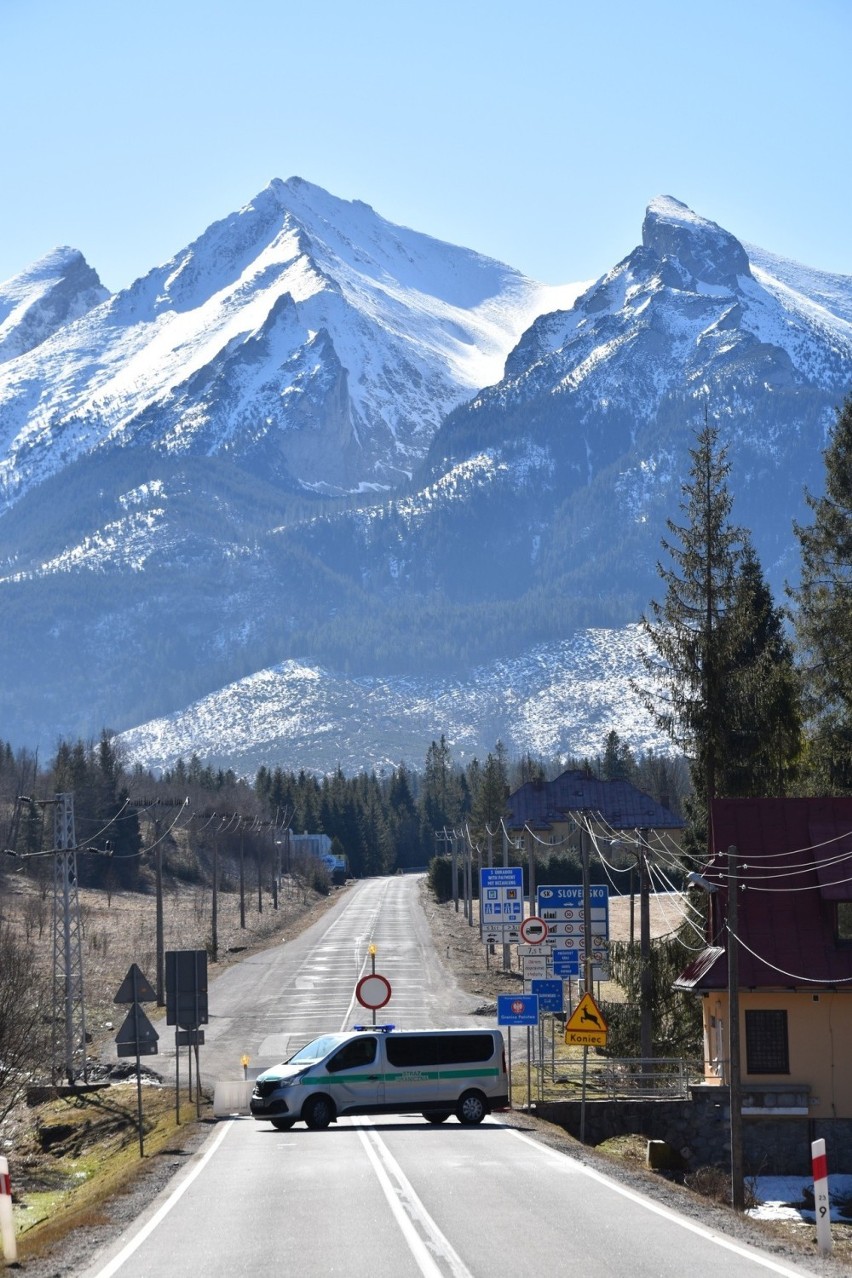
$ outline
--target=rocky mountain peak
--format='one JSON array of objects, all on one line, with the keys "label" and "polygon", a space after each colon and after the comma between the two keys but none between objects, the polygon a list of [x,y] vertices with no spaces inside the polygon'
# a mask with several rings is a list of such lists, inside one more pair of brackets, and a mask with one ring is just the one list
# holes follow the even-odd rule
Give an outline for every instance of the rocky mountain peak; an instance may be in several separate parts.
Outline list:
[{"label": "rocky mountain peak", "polygon": [[748,257],[741,243],[731,234],[715,223],[696,214],[684,204],[671,196],[657,196],[648,206],[642,228],[642,245],[661,259],[675,259],[698,282],[736,290],[739,277],[752,277]]},{"label": "rocky mountain peak", "polygon": [[35,348],[65,325],[80,317],[109,297],[109,293],[79,250],[66,246],[60,246],[43,256],[18,275],[0,284],[0,363],[10,360]]}]

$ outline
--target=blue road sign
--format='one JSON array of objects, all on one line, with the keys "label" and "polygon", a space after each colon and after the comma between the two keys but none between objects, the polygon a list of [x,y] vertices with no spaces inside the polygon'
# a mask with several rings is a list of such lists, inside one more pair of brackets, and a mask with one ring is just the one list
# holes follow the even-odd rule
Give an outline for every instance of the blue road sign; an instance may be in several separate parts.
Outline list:
[{"label": "blue road sign", "polygon": [[532,979],[531,984],[531,993],[538,996],[540,1011],[561,1013],[563,1009],[563,984],[561,979]]},{"label": "blue road sign", "polygon": [[507,1026],[520,1025],[537,1025],[539,1020],[539,997],[534,994],[507,994],[497,996],[497,1014],[498,1024]]},{"label": "blue road sign", "polygon": [[480,870],[482,887],[523,887],[523,868],[519,866],[511,867],[485,867]]},{"label": "blue road sign", "polygon": [[552,962],[554,974],[562,977],[567,976],[580,976],[580,954],[578,949],[553,949]]},{"label": "blue road sign", "polygon": [[480,870],[480,909],[484,935],[498,933],[508,940],[507,932],[516,933],[524,918],[523,867],[491,867]]},{"label": "blue road sign", "polygon": [[[542,908],[583,909],[583,885],[546,885],[538,888],[537,899],[537,908],[540,913]],[[591,885],[589,889],[590,908],[607,907],[609,891],[607,886]]]}]

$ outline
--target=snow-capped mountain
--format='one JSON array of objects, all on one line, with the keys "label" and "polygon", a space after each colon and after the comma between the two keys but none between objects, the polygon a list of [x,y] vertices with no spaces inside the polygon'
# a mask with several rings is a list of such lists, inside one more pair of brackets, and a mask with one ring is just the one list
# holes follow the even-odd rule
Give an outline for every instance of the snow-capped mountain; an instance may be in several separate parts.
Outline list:
[{"label": "snow-capped mountain", "polygon": [[461,761],[483,755],[483,745],[502,741],[511,757],[526,754],[543,758],[597,755],[609,731],[615,730],[637,750],[665,753],[670,745],[654,726],[631,682],[647,680],[640,655],[646,643],[637,625],[618,631],[588,630],[561,644],[538,647],[520,659],[496,661],[456,679],[350,677],[292,661],[258,672],[196,702],[187,709],[122,733],[121,741],[129,757],[155,769],[172,768],[179,757],[188,761],[194,753],[214,766],[233,767],[240,775],[253,776],[261,766],[298,770],[307,758],[318,772],[392,768],[402,760],[418,768],[428,744],[450,728],[455,756]]},{"label": "snow-capped mountain", "polygon": [[109,293],[101,284],[97,274],[77,250],[65,247],[55,250],[36,262],[27,270],[0,285],[0,364],[35,348],[71,321],[84,315],[108,297]]},{"label": "snow-capped mountain", "polygon": [[506,353],[535,316],[579,291],[541,286],[498,262],[391,224],[360,202],[344,202],[297,177],[285,182],[275,180],[244,208],[209,227],[193,244],[93,310],[69,309],[66,324],[28,351],[27,311],[7,339],[26,353],[0,371],[0,494],[5,504],[75,460],[110,449],[142,446],[172,456],[217,456],[303,489],[335,493],[397,486],[420,461],[444,415],[480,387],[500,377]]},{"label": "snow-capped mountain", "polygon": [[[673,513],[680,480],[688,466],[687,450],[706,412],[718,421],[731,458],[735,517],[751,529],[776,588],[793,569],[791,519],[803,513],[802,484],[821,488],[821,452],[836,409],[852,385],[852,278],[827,275],[757,250],[747,251],[732,235],[668,196],[650,203],[642,227],[642,244],[585,292],[569,310],[538,318],[509,357],[504,379],[452,414],[432,445],[427,474],[440,474],[469,457],[471,438],[488,444],[493,459],[506,463],[534,445],[555,489],[572,495],[568,520],[582,507],[582,517],[557,549],[598,567],[616,539],[627,538],[634,575],[638,556],[647,590],[665,515]],[[517,422],[525,422],[519,450]]]},{"label": "snow-capped mountain", "polygon": [[837,406],[852,386],[852,279],[815,271],[749,246],[668,196],[650,202],[638,246],[596,283],[557,297],[497,263],[387,223],[365,205],[341,201],[295,179],[271,186],[164,266],[64,325],[0,368],[0,464],[6,504],[0,516],[0,598],[7,624],[0,633],[0,737],[49,748],[58,736],[145,725],[127,739],[142,763],[205,750],[250,765],[256,739],[268,764],[282,739],[299,742],[302,767],[423,757],[411,737],[443,733],[481,755],[502,739],[547,752],[595,750],[610,726],[637,745],[652,744],[647,721],[620,688],[608,708],[583,718],[583,698],[602,706],[617,681],[576,666],[573,635],[609,633],[597,643],[631,666],[622,635],[659,592],[660,539],[677,509],[695,432],[711,414],[729,448],[735,519],[748,527],[774,588],[796,572],[792,518],[807,518],[802,488],[822,489],[822,449]]}]

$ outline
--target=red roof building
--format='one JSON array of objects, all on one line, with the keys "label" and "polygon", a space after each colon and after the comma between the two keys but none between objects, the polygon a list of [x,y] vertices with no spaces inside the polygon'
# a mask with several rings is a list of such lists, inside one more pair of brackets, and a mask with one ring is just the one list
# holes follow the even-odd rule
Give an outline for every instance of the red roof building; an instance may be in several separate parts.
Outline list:
[{"label": "red roof building", "polygon": [[[852,798],[821,799],[719,799],[712,803],[711,826],[714,855],[700,875],[709,899],[707,946],[676,981],[677,986],[703,996],[706,1082],[728,1082],[728,953],[730,944],[737,944],[743,1114],[852,1120]],[[729,897],[736,890],[736,926],[730,926]]]}]

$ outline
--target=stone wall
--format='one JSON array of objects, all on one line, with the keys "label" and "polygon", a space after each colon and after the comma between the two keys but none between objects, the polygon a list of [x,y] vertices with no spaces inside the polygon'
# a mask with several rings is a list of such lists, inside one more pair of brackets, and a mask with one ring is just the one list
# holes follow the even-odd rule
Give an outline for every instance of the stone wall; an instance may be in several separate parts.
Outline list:
[{"label": "stone wall", "polygon": [[[651,1140],[663,1140],[682,1156],[689,1170],[704,1166],[730,1166],[730,1106],[726,1087],[697,1088],[691,1100],[627,1100],[587,1101],[585,1108],[585,1143],[593,1146],[618,1135],[639,1134]],[[783,1117],[743,1117],[744,1170],[746,1175],[811,1175],[811,1141],[825,1138],[830,1173],[852,1172],[852,1121]],[[541,1117],[560,1126],[579,1139],[582,1108],[579,1101],[537,1102],[533,1111]]]}]

